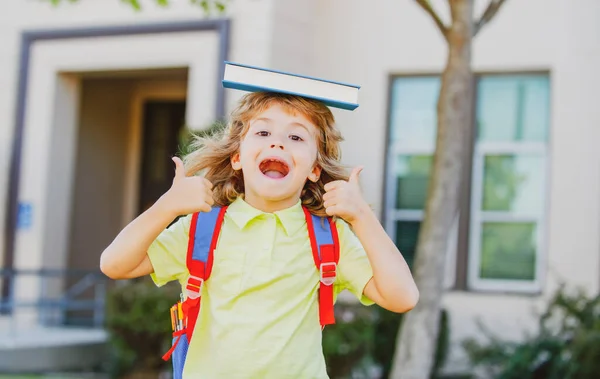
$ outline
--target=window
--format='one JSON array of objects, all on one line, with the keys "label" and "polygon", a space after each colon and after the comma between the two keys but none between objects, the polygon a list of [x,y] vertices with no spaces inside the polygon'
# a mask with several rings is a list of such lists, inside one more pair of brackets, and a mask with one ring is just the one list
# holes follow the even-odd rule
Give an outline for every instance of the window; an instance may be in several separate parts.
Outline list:
[{"label": "window", "polygon": [[472,168],[472,189],[469,242],[469,285],[475,288],[535,291],[540,288],[541,268],[540,260],[542,255],[544,237],[545,203],[549,122],[549,83],[546,76],[508,76],[498,75],[479,78],[477,86],[477,104],[476,109],[477,131]]},{"label": "window", "polygon": [[386,204],[389,209],[387,213],[386,228],[389,234],[403,254],[408,264],[412,266],[420,223],[422,219],[433,155],[435,147],[436,125],[436,105],[440,84],[439,78],[431,77],[402,78],[394,81],[392,89],[391,125],[387,164],[388,177],[386,189]]},{"label": "window", "polygon": [[[549,83],[547,75],[490,75],[477,77],[476,96],[476,135],[471,162],[466,163],[467,169],[471,168],[471,191],[469,221],[459,233],[468,234],[467,284],[469,288],[478,290],[533,291],[540,290],[543,264],[549,121]],[[436,104],[440,84],[438,76],[424,77],[397,77],[392,82],[390,126],[387,165],[386,206],[386,228],[408,261],[412,263],[428,185],[435,143],[436,117]]]}]

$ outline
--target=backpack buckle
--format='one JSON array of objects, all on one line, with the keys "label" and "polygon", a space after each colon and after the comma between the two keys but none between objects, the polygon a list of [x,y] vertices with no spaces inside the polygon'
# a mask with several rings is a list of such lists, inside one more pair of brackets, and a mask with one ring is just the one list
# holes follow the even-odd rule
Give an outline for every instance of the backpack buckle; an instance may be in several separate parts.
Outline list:
[{"label": "backpack buckle", "polygon": [[200,297],[201,295],[202,289],[203,287],[204,279],[201,278],[196,276],[190,275],[187,280],[186,289],[187,297],[190,299],[195,299]]},{"label": "backpack buckle", "polygon": [[327,262],[325,263],[321,263],[319,267],[320,273],[320,281],[325,285],[330,286],[335,282],[336,276],[337,263],[333,262]]}]

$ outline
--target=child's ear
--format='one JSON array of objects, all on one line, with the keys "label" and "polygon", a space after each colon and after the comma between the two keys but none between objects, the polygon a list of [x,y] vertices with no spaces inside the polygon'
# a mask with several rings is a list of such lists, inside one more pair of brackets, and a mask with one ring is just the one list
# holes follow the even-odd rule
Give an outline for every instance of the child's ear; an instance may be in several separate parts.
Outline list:
[{"label": "child's ear", "polygon": [[243,167],[241,165],[240,156],[238,152],[231,157],[231,164],[234,170],[239,170]]},{"label": "child's ear", "polygon": [[313,169],[307,178],[313,182],[317,182],[319,180],[322,169],[317,165],[315,165]]}]

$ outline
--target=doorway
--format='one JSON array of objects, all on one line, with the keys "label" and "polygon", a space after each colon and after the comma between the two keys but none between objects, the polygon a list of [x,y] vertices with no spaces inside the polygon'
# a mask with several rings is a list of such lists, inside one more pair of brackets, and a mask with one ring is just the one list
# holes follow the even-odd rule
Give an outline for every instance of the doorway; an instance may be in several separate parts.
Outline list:
[{"label": "doorway", "polygon": [[143,109],[141,165],[140,175],[138,214],[142,213],[155,203],[171,186],[174,174],[174,164],[171,158],[180,152],[180,141],[185,132],[185,121],[186,101],[168,101],[152,100],[145,102]]},{"label": "doorway", "polygon": [[[101,253],[127,224],[153,203],[170,187],[174,172],[174,165],[170,158],[178,151],[179,135],[184,135],[186,129],[185,120],[188,75],[185,69],[95,74],[81,80],[81,99],[73,193],[73,210],[71,214],[70,240],[66,267],[70,270],[84,272],[97,271]],[[81,310],[57,314],[59,324],[86,325],[94,318],[91,310]],[[53,292],[60,295],[77,284],[77,278],[67,280]],[[78,294],[78,300],[90,299],[96,296],[92,286]]]}]

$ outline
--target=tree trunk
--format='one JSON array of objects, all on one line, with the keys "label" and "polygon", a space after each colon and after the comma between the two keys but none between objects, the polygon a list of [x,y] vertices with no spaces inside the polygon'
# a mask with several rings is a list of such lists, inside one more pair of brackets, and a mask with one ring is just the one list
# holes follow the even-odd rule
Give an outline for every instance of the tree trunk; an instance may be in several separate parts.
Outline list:
[{"label": "tree trunk", "polygon": [[463,153],[467,143],[466,134],[471,124],[473,87],[471,65],[471,46],[473,31],[473,0],[450,0],[452,24],[447,30],[448,48],[448,61],[443,73],[437,109],[438,114],[437,135],[432,175],[430,181],[424,219],[419,233],[414,270],[415,279],[420,292],[419,304],[405,316],[399,335],[391,377],[395,379],[428,379],[431,372],[438,334],[444,278],[448,235],[457,210],[463,165]]}]

